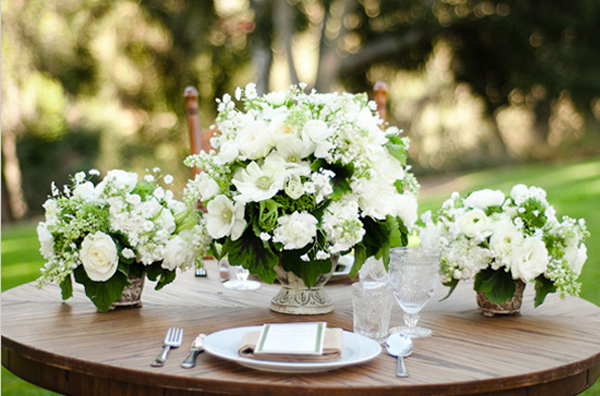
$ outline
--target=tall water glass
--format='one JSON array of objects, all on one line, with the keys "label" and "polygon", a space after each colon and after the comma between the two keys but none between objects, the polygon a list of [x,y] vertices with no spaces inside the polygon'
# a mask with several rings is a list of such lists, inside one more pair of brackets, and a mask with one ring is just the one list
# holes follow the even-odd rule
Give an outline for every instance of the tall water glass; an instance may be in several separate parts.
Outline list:
[{"label": "tall water glass", "polygon": [[389,282],[392,288],[394,297],[404,312],[404,325],[391,328],[390,333],[401,332],[413,338],[431,337],[432,330],[417,326],[419,318],[418,314],[432,295],[439,281],[439,251],[420,247],[404,247],[390,249],[389,276]]}]

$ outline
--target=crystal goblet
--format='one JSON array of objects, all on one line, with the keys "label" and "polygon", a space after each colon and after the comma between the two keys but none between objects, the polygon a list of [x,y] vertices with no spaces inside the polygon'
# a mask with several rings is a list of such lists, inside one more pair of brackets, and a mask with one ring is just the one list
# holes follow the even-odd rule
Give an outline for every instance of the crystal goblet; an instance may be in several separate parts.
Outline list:
[{"label": "crystal goblet", "polygon": [[392,288],[394,297],[404,312],[404,326],[397,326],[390,329],[390,333],[401,332],[412,338],[421,338],[431,336],[432,330],[417,326],[419,318],[418,314],[432,295],[439,281],[439,251],[420,247],[402,247],[390,249],[389,276],[389,282]]},{"label": "crystal goblet", "polygon": [[256,281],[250,280],[248,279],[249,275],[249,270],[244,268],[241,266],[234,266],[235,270],[236,279],[232,280],[228,280],[223,283],[224,287],[230,290],[255,290],[260,288],[260,283]]}]

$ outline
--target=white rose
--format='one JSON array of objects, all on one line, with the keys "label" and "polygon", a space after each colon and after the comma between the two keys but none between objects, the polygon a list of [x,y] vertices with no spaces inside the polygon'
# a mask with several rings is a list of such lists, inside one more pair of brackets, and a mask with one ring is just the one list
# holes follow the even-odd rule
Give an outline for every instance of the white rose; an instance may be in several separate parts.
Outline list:
[{"label": "white rose", "polygon": [[524,202],[527,198],[528,194],[528,189],[525,185],[521,184],[519,184],[514,186],[511,190],[510,195],[517,205],[519,205]]},{"label": "white rose", "polygon": [[268,139],[267,133],[265,132],[267,127],[264,123],[252,120],[247,123],[239,132],[236,138],[236,143],[239,150],[246,158],[255,159],[264,158],[268,154],[272,147]]},{"label": "white rose", "polygon": [[40,242],[40,252],[45,259],[47,260],[51,259],[54,254],[54,241],[53,237],[51,233],[47,228],[47,224],[42,222],[38,224],[37,229],[38,238]]},{"label": "white rose", "polygon": [[474,209],[466,212],[459,220],[459,225],[462,232],[469,237],[476,238],[476,237],[481,238],[487,236],[489,233],[489,224],[488,219],[484,212],[480,209]]},{"label": "white rose", "polygon": [[223,165],[228,164],[232,162],[237,158],[239,154],[239,150],[237,144],[233,141],[225,141],[221,146],[218,153],[215,158],[215,163],[219,165]]},{"label": "white rose", "polygon": [[332,131],[330,130],[325,122],[318,120],[309,120],[304,126],[302,130],[302,138],[305,142],[314,144],[315,149],[314,154],[316,158],[321,158],[325,157],[332,146],[330,142],[327,139],[332,135]]},{"label": "white rose", "polygon": [[162,265],[163,268],[170,270],[174,270],[179,267],[180,267],[185,263],[189,256],[189,245],[187,241],[180,237],[181,236],[176,235],[168,241],[163,250],[162,254],[164,259]]},{"label": "white rose", "polygon": [[311,242],[316,235],[318,220],[312,215],[305,212],[295,212],[290,215],[280,217],[278,220],[278,225],[274,232],[274,241],[282,243],[284,245],[284,249],[289,250],[298,249],[302,248]]},{"label": "white rose", "polygon": [[524,282],[528,282],[534,279],[545,271],[549,262],[547,250],[543,241],[534,237],[530,237],[525,239],[520,247],[514,251],[512,260],[511,271],[513,279],[520,279]]},{"label": "white rose", "polygon": [[206,173],[202,173],[204,174],[199,175],[201,178],[200,182],[197,184],[200,194],[202,201],[207,201],[220,193],[220,187],[218,183],[213,179],[207,176],[202,177]]},{"label": "white rose", "polygon": [[93,183],[88,181],[82,184],[77,185],[74,190],[73,193],[74,196],[83,200],[87,202],[94,202],[98,201],[100,194],[100,190],[96,189]]},{"label": "white rose", "polygon": [[377,155],[372,156],[373,160],[372,169],[377,175],[379,177],[393,184],[396,180],[402,180],[404,176],[404,171],[400,162],[387,151],[383,151],[383,152]]},{"label": "white rose", "polygon": [[411,230],[415,223],[417,219],[418,215],[417,213],[418,205],[416,197],[410,192],[405,192],[402,194],[396,194],[394,202],[396,210],[396,216],[400,217],[407,228]]},{"label": "white rose", "polygon": [[510,221],[504,221],[497,224],[490,239],[490,248],[495,256],[501,263],[510,267],[511,263],[512,253],[517,247],[521,245],[522,235],[516,227]]},{"label": "white rose", "polygon": [[280,106],[284,104],[287,96],[287,92],[283,91],[275,91],[277,92],[272,92],[265,95],[264,97],[268,103],[272,105],[273,106]]},{"label": "white rose", "polygon": [[484,189],[471,193],[465,200],[465,205],[469,207],[476,208],[484,210],[491,206],[500,206],[504,203],[505,197],[504,192],[497,190]]},{"label": "white rose", "polygon": [[124,170],[112,170],[108,172],[107,171],[107,175],[103,181],[109,181],[113,183],[118,189],[123,190],[130,192],[134,189],[138,181],[138,176],[136,173],[123,171]]},{"label": "white rose", "polygon": [[106,281],[112,277],[116,271],[118,266],[118,256],[117,249],[111,237],[103,232],[98,231],[94,234],[88,234],[83,241],[80,256],[83,266],[89,278],[93,281],[102,282]]}]

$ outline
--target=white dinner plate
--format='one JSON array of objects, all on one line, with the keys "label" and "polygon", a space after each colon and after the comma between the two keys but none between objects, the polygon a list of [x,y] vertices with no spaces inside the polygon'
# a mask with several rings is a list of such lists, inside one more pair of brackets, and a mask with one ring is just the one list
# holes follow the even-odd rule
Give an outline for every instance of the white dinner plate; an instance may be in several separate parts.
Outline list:
[{"label": "white dinner plate", "polygon": [[346,331],[343,332],[343,341],[342,356],[340,360],[329,362],[285,362],[265,361],[242,357],[238,353],[239,346],[244,335],[249,331],[260,331],[263,326],[251,326],[228,329],[216,332],[208,335],[203,342],[203,346],[206,352],[214,356],[239,363],[244,366],[255,369],[278,372],[287,372],[304,373],[334,370],[342,367],[359,364],[375,358],[381,351],[381,346],[375,341],[361,335]]}]

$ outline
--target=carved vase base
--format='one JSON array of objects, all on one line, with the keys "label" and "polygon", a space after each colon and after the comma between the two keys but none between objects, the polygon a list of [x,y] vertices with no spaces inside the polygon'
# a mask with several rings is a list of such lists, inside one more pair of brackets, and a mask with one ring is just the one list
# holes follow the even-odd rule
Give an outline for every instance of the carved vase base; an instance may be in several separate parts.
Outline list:
[{"label": "carved vase base", "polygon": [[297,315],[313,315],[324,314],[334,311],[334,302],[330,299],[322,288],[312,289],[294,289],[283,286],[275,297],[271,300],[270,309],[276,312]]}]

